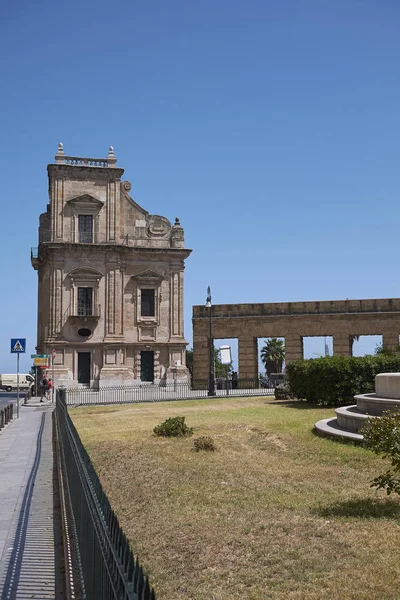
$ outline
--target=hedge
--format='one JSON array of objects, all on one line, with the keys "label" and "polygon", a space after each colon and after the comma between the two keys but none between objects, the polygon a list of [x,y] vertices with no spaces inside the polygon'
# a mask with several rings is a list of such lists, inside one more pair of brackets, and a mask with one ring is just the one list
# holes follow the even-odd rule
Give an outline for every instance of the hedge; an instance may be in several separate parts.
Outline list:
[{"label": "hedge", "polygon": [[375,391],[375,376],[380,373],[387,372],[400,372],[400,356],[389,356],[381,354],[376,356],[350,357],[335,356],[308,360],[293,361],[286,366],[286,373],[290,389],[294,396],[311,403],[327,406],[336,406],[354,404],[354,395],[362,393],[370,393]]}]

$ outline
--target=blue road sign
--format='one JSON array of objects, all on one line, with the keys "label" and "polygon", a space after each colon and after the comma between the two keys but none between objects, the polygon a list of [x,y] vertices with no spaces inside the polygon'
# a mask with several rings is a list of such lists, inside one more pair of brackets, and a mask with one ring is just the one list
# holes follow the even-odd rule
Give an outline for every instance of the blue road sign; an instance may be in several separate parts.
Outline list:
[{"label": "blue road sign", "polygon": [[26,351],[26,338],[12,338],[11,341],[11,353],[25,353]]}]

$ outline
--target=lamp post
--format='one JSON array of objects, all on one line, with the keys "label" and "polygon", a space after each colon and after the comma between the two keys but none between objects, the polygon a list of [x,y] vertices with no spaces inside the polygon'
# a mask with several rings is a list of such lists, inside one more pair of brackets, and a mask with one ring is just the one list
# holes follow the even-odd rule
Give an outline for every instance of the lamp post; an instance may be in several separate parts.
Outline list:
[{"label": "lamp post", "polygon": [[212,335],[212,314],[211,293],[210,286],[208,286],[207,291],[207,297],[205,306],[209,309],[209,362],[210,360],[209,369],[209,383],[208,396],[216,396],[215,390],[214,371],[214,347]]}]

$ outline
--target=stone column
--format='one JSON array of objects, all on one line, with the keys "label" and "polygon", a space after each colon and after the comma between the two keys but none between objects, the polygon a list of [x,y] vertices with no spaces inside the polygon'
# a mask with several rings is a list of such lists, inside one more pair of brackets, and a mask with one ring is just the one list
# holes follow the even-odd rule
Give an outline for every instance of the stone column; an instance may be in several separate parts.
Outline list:
[{"label": "stone column", "polygon": [[350,339],[350,334],[339,333],[333,335],[333,351],[334,355],[339,356],[352,356],[352,343]]},{"label": "stone column", "polygon": [[285,365],[295,360],[303,360],[303,337],[297,334],[287,334],[285,337]]},{"label": "stone column", "polygon": [[258,377],[258,341],[256,337],[245,335],[241,335],[238,339],[239,370],[239,379],[254,379]]},{"label": "stone column", "polygon": [[382,334],[382,344],[385,349],[391,350],[393,351],[398,350],[399,342],[399,334],[395,332],[388,332],[390,333],[386,333]]}]

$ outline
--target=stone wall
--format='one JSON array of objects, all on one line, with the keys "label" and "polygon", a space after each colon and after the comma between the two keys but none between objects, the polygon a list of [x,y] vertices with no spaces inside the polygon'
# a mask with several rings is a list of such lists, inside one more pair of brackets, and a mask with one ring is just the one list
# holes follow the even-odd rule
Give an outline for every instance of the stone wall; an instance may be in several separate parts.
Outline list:
[{"label": "stone wall", "polygon": [[[390,299],[373,299],[275,303],[258,304],[216,305],[212,306],[212,334],[214,339],[237,338],[239,354],[239,377],[244,378],[252,378],[258,375],[258,361],[257,338],[281,337],[285,338],[286,362],[303,358],[303,336],[333,336],[334,355],[351,356],[352,336],[363,335],[382,335],[384,347],[394,348],[399,344],[400,324],[400,298]],[[204,306],[193,306],[193,320],[194,378],[198,380],[207,380],[209,369],[209,309]]]}]

